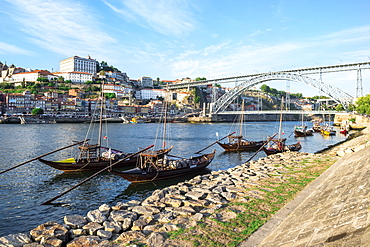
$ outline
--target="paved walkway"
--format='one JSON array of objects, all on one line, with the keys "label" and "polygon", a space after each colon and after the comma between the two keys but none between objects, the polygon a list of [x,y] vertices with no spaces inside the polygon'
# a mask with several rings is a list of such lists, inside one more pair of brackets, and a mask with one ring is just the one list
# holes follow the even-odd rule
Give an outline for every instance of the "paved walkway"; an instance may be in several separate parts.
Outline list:
[{"label": "paved walkway", "polygon": [[282,209],[271,219],[248,239],[238,246],[243,247],[259,246],[262,247],[272,247],[334,246],[353,247],[370,246],[370,146],[357,152],[344,156],[301,192],[296,198]]}]

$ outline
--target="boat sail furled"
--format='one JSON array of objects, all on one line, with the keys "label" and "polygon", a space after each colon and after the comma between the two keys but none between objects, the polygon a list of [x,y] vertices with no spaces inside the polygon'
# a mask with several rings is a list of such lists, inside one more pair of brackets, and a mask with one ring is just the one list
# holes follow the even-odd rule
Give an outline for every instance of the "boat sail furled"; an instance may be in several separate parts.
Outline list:
[{"label": "boat sail furled", "polygon": [[226,151],[256,151],[264,145],[265,141],[249,141],[243,138],[244,113],[244,99],[242,102],[242,114],[240,114],[239,123],[239,127],[238,131],[236,135],[229,135],[228,138],[228,142],[226,143],[216,142]]}]

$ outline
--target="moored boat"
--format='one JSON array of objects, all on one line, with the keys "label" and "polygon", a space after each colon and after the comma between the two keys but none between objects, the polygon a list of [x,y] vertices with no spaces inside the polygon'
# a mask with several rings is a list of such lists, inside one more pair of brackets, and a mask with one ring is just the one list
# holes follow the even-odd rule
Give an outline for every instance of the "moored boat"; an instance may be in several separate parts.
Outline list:
[{"label": "moored boat", "polygon": [[249,141],[243,138],[243,132],[244,116],[243,111],[244,113],[244,99],[242,102],[242,114],[240,114],[238,130],[238,134],[236,135],[229,135],[228,138],[228,142],[226,143],[216,142],[226,151],[256,151],[260,149],[266,142],[267,141]]},{"label": "moored boat", "polygon": [[185,175],[194,173],[198,171],[207,167],[212,161],[216,152],[214,150],[212,153],[201,155],[196,157],[186,158],[180,158],[169,155],[165,155],[159,156],[155,154],[145,154],[147,153],[140,154],[140,159],[138,167],[129,170],[119,171],[111,168],[110,172],[123,178],[131,182],[136,183],[153,181],[158,180],[168,179]]}]

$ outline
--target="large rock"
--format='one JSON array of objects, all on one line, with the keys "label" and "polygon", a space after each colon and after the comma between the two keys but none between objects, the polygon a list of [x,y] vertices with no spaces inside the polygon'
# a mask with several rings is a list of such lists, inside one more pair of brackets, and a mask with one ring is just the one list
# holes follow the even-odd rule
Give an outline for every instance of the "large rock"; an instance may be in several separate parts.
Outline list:
[{"label": "large rock", "polygon": [[105,231],[109,231],[115,233],[119,233],[122,229],[121,225],[119,223],[112,221],[113,222],[109,221],[104,221],[106,222],[103,222],[104,229]]},{"label": "large rock", "polygon": [[85,217],[84,217],[80,215],[68,215],[64,216],[64,223],[69,226],[69,227],[73,229],[82,228],[82,226],[88,223]]},{"label": "large rock", "polygon": [[33,238],[34,240],[39,242],[43,238],[51,237],[55,237],[63,241],[63,242],[67,242],[68,240],[68,230],[63,226],[54,221],[50,221],[50,222],[45,223],[35,228],[30,231],[30,234]]},{"label": "large rock", "polygon": [[148,222],[144,219],[139,219],[135,221],[134,221],[131,228],[132,231],[139,231],[143,230],[144,227],[148,225]]},{"label": "large rock", "polygon": [[113,220],[114,221],[118,222],[122,222],[126,219],[128,218],[132,220],[130,221],[133,221],[137,219],[137,214],[134,212],[133,212],[126,210],[114,210],[116,211],[112,211],[109,218]]},{"label": "large rock", "polygon": [[106,216],[108,216],[111,210],[111,208],[108,204],[104,204],[100,206],[99,205],[99,209],[98,207],[99,211],[100,211]]},{"label": "large rock", "polygon": [[207,195],[206,193],[199,191],[192,191],[188,192],[185,196],[186,196],[191,199],[195,200],[204,199]]},{"label": "large rock", "polygon": [[80,236],[88,234],[87,233],[87,231],[83,229],[70,229],[69,232],[70,238],[73,239]]},{"label": "large rock", "polygon": [[120,235],[118,237],[116,240],[116,242],[118,242],[121,244],[130,244],[134,242],[141,241],[145,240],[146,237],[142,232],[138,231],[127,231],[129,232],[124,232]]},{"label": "large rock", "polygon": [[160,211],[159,209],[155,207],[145,206],[136,206],[134,207],[130,210],[139,214],[149,214],[151,215],[159,213]]},{"label": "large rock", "polygon": [[98,209],[95,210],[91,211],[90,210],[87,214],[87,219],[92,222],[102,223],[107,220],[106,216]]},{"label": "large rock", "polygon": [[103,239],[110,239],[112,237],[112,233],[111,231],[99,230],[98,230],[96,234],[98,236]]},{"label": "large rock", "polygon": [[76,238],[72,240],[72,241],[67,244],[67,247],[82,247],[80,246],[87,247],[93,247],[98,246],[101,241],[101,239],[97,236],[83,236]]},{"label": "large rock", "polygon": [[160,247],[165,246],[164,240],[165,242],[165,238],[162,234],[155,232],[153,232],[148,238],[146,241],[147,245],[147,246],[152,247]]},{"label": "large rock", "polygon": [[131,219],[131,218],[127,218],[123,220],[122,224],[121,228],[122,226],[122,231],[126,231],[130,228],[131,228],[132,225],[134,220]]},{"label": "large rock", "polygon": [[95,235],[98,230],[104,229],[104,227],[100,224],[96,222],[91,222],[87,224],[82,227],[85,231],[86,230],[89,235]]},{"label": "large rock", "polygon": [[25,244],[33,242],[28,234],[20,233],[18,234],[11,234],[0,238],[0,246],[10,246],[10,247],[14,246],[15,247],[22,246]]},{"label": "large rock", "polygon": [[53,237],[50,237],[46,238],[42,238],[40,242],[43,246],[58,247],[60,247],[64,245],[63,241],[57,238]]},{"label": "large rock", "polygon": [[164,204],[169,205],[173,207],[179,207],[183,205],[183,201],[182,200],[168,197],[166,197],[162,199],[161,202],[166,203]]}]

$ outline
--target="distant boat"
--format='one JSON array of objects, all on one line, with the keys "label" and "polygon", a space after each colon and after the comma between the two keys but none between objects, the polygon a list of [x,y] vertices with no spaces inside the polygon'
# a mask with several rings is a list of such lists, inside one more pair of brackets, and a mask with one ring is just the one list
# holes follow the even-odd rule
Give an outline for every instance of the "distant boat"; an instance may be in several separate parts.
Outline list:
[{"label": "distant boat", "polygon": [[294,126],[294,136],[296,137],[300,137],[313,136],[314,129],[308,129],[308,128],[304,123],[304,116],[302,113],[302,120],[301,125],[298,125]]},{"label": "distant boat", "polygon": [[301,142],[294,143],[296,144],[287,145],[285,144],[286,138],[281,138],[282,132],[282,121],[283,117],[282,115],[283,103],[283,99],[282,97],[281,104],[281,109],[279,125],[278,138],[274,139],[271,140],[267,145],[267,147],[263,147],[264,152],[268,155],[285,152],[290,151],[299,151],[302,147],[300,143]]},{"label": "distant boat", "polygon": [[[242,114],[240,114],[239,119],[238,133],[236,135],[232,135],[228,136],[228,142],[226,143],[216,142],[226,151],[256,151],[260,149],[266,142],[267,141],[249,141],[243,138],[243,134],[244,114],[244,99],[242,102]],[[249,132],[252,133],[252,130]]]}]

